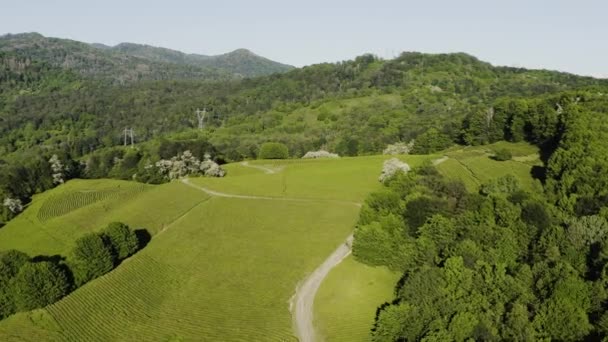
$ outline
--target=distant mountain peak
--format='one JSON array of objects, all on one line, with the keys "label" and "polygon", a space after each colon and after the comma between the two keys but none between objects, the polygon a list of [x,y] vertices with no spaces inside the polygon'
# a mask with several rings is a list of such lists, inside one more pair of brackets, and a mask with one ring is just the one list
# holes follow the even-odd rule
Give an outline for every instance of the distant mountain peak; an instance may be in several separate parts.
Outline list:
[{"label": "distant mountain peak", "polygon": [[90,44],[67,39],[45,37],[37,32],[30,33],[8,34],[0,37],[0,51],[12,53],[46,62],[53,66],[71,70],[83,75],[113,79],[120,83],[140,80],[181,79],[219,79],[253,77],[288,71],[294,67],[264,58],[246,49],[238,49],[228,53],[215,56],[208,56],[197,54],[188,54],[178,51],[149,45],[125,42],[113,46],[97,43]]}]

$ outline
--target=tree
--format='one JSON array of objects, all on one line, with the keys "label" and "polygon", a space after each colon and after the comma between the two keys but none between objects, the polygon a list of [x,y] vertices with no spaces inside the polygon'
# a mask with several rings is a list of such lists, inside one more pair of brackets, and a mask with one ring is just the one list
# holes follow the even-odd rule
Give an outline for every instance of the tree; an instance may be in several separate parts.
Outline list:
[{"label": "tree", "polygon": [[109,224],[103,232],[104,239],[111,247],[115,260],[122,260],[135,253],[139,247],[139,243],[136,234],[126,224],[119,222],[114,222]]},{"label": "tree", "polygon": [[28,263],[23,266],[15,277],[11,282],[11,288],[14,296],[16,307],[18,311],[25,311],[43,307],[53,303],[69,293],[70,285],[68,278],[64,270],[57,265],[51,262],[39,262],[35,263]]},{"label": "tree", "polygon": [[258,159],[285,159],[289,158],[289,152],[287,146],[281,143],[273,142],[268,142],[261,145],[258,155]]},{"label": "tree", "polygon": [[24,265],[29,262],[30,258],[25,253],[15,250],[9,250],[0,254],[0,319],[8,316],[12,314],[16,311],[14,296],[10,288],[11,281]]},{"label": "tree", "polygon": [[72,262],[73,270],[77,285],[79,286],[108,272],[114,268],[114,260],[110,246],[107,246],[100,235],[95,233],[89,233],[76,240],[75,245],[72,251]]},{"label": "tree", "polygon": [[441,132],[434,128],[431,128],[425,132],[417,137],[414,143],[411,153],[416,154],[427,154],[439,151],[444,149],[450,146],[452,142],[449,137]]}]

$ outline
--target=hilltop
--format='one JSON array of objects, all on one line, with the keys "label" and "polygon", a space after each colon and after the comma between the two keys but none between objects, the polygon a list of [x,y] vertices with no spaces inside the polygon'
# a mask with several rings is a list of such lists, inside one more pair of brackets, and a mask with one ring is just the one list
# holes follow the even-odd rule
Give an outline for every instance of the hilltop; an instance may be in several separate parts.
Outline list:
[{"label": "hilltop", "polygon": [[20,57],[47,63],[51,66],[58,67],[85,76],[112,80],[119,83],[148,80],[200,79],[213,80],[252,77],[287,71],[294,67],[275,62],[242,49],[216,56],[208,56],[184,53],[170,49],[130,43],[122,43],[112,47],[101,44],[90,44],[72,40],[47,37],[37,33],[22,33],[20,34],[8,34],[0,37],[0,51]]}]

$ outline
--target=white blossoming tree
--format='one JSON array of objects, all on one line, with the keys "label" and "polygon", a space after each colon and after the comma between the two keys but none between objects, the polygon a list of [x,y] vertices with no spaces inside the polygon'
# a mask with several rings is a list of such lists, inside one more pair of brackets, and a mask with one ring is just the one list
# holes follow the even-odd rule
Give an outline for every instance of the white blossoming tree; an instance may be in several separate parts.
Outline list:
[{"label": "white blossoming tree", "polygon": [[12,213],[17,214],[23,211],[23,205],[21,200],[8,197],[6,197],[3,202],[3,206],[9,209]]},{"label": "white blossoming tree", "polygon": [[396,173],[401,172],[407,173],[411,168],[407,163],[403,162],[396,158],[392,158],[384,162],[382,172],[379,178],[379,182],[383,182],[394,176]]},{"label": "white blossoming tree", "polygon": [[302,158],[303,159],[309,159],[328,158],[337,158],[341,157],[337,154],[328,152],[329,151],[322,150],[318,150],[320,151],[310,151],[305,154]]},{"label": "white blossoming tree", "polygon": [[53,180],[53,184],[63,184],[64,182],[64,172],[65,170],[63,165],[56,154],[53,154],[49,161],[53,174],[52,175]]},{"label": "white blossoming tree", "polygon": [[201,162],[199,159],[194,156],[191,152],[187,150],[180,155],[173,157],[169,160],[160,160],[155,165],[162,176],[169,180],[176,179],[189,175],[197,175],[201,174],[210,177],[225,177],[226,171],[220,167],[217,163],[210,159],[212,157],[208,154],[204,155],[205,160]]}]

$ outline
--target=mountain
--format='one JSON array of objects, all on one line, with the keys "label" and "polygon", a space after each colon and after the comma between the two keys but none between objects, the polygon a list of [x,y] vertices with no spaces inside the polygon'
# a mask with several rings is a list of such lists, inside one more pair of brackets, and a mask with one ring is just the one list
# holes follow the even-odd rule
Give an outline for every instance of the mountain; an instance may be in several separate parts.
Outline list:
[{"label": "mountain", "polygon": [[259,76],[288,71],[294,67],[278,63],[257,55],[247,50],[241,49],[223,55],[211,56],[188,54],[173,50],[145,45],[129,43],[122,43],[112,47],[101,44],[89,44],[72,40],[46,37],[37,33],[23,33],[0,36],[0,52],[45,63],[68,70],[84,76],[111,80],[117,83],[126,83],[142,80],[166,80],[189,79],[222,80]]},{"label": "mountain", "polygon": [[165,48],[151,46],[131,43],[122,43],[112,47],[106,46],[102,44],[93,45],[98,48],[122,53],[131,56],[157,62],[208,68],[213,68],[227,71],[233,74],[245,77],[255,77],[280,72],[284,72],[294,68],[291,66],[275,62],[263,57],[257,55],[246,49],[239,49],[225,54],[214,56],[209,56],[197,54],[188,54],[178,51]]}]

